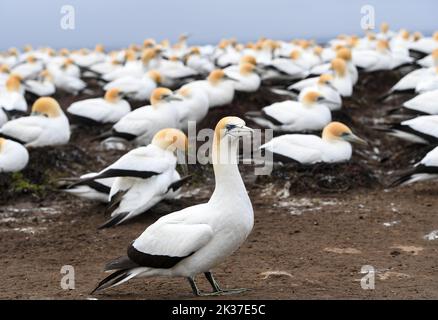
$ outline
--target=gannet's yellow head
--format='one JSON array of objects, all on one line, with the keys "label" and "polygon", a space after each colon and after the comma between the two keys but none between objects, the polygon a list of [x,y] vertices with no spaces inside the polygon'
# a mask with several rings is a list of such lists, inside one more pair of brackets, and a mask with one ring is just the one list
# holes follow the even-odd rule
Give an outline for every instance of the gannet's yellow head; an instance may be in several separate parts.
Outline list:
[{"label": "gannet's yellow head", "polygon": [[35,56],[31,55],[29,55],[26,59],[27,62],[33,64],[31,63],[35,63],[36,61],[36,60]]},{"label": "gannet's yellow head", "polygon": [[116,103],[120,101],[121,100],[122,92],[117,88],[112,88],[106,92],[104,98],[107,102],[112,103]]},{"label": "gannet's yellow head", "polygon": [[414,32],[413,37],[413,41],[417,41],[421,39],[422,38],[422,34],[419,32]]},{"label": "gannet's yellow head", "polygon": [[229,137],[232,139],[237,139],[240,137],[245,136],[252,133],[253,131],[251,128],[247,127],[245,121],[237,117],[232,116],[228,116],[221,119],[216,126],[215,131],[214,143],[216,148],[218,148],[221,140],[225,137]]},{"label": "gannet's yellow head", "polygon": [[386,34],[389,30],[389,24],[385,22],[384,21],[381,25],[380,29],[382,33]]},{"label": "gannet's yellow head", "polygon": [[254,65],[257,65],[257,62],[255,57],[251,55],[244,55],[240,60],[241,65],[243,63],[250,63]]},{"label": "gannet's yellow head", "polygon": [[175,62],[179,61],[178,57],[174,55],[168,58],[169,60],[170,61]]},{"label": "gannet's yellow head", "polygon": [[169,48],[170,46],[170,41],[167,39],[165,39],[161,41],[160,44],[163,48]]},{"label": "gannet's yellow head", "polygon": [[6,90],[10,92],[17,92],[20,90],[21,86],[22,79],[19,75],[13,74],[11,75],[10,75],[6,82],[5,87],[6,85]]},{"label": "gannet's yellow head", "polygon": [[8,54],[12,56],[18,56],[19,54],[19,52],[17,48],[13,47],[9,49],[8,50]]},{"label": "gannet's yellow head", "polygon": [[189,86],[185,86],[181,88],[177,91],[177,94],[185,98],[190,98],[193,92],[193,91]]},{"label": "gannet's yellow head", "polygon": [[332,122],[326,126],[323,131],[322,136],[323,140],[330,142],[340,141],[341,140],[350,142],[355,143],[367,145],[368,143],[364,140],[360,138],[352,133],[351,129],[342,123],[338,122]]},{"label": "gannet's yellow head", "polygon": [[1,153],[3,149],[6,144],[6,142],[7,142],[5,138],[1,138],[0,136],[0,153]]},{"label": "gannet's yellow head", "polygon": [[346,71],[347,69],[345,60],[338,58],[334,59],[333,59],[331,63],[331,67],[334,71],[336,75],[342,77],[346,75]]},{"label": "gannet's yellow head", "polygon": [[175,101],[181,101],[181,99],[175,96],[171,90],[166,88],[157,88],[152,92],[151,97],[151,105],[155,107],[158,106],[163,103]]},{"label": "gannet's yellow head", "polygon": [[131,50],[127,49],[129,50],[126,50],[125,55],[125,59],[126,61],[130,61],[131,62],[136,60],[136,55],[135,51]]},{"label": "gannet's yellow head", "polygon": [[152,144],[162,149],[167,151],[174,152],[178,150],[186,152],[188,148],[188,140],[186,135],[181,131],[177,129],[164,129],[156,133],[152,141]]},{"label": "gannet's yellow head", "polygon": [[356,47],[359,43],[360,40],[358,36],[354,35],[349,38],[348,37],[347,43],[350,48],[352,48]]},{"label": "gannet's yellow head", "polygon": [[40,74],[41,78],[44,78],[42,79],[47,80],[52,81],[53,79],[53,78],[50,72],[47,69],[43,70]]},{"label": "gannet's yellow head", "polygon": [[155,83],[160,84],[162,82],[162,78],[161,73],[156,70],[150,70],[147,74],[149,78],[151,78]]},{"label": "gannet's yellow head", "polygon": [[402,39],[407,40],[409,40],[410,34],[406,29],[401,29],[399,33]]},{"label": "gannet's yellow head", "polygon": [[319,102],[320,98],[322,98],[320,93],[319,93],[315,91],[304,91],[300,98],[301,103],[305,106],[312,106]]},{"label": "gannet's yellow head", "polygon": [[347,61],[347,62],[352,60],[352,54],[350,49],[345,47],[340,49],[336,52],[336,57],[339,58],[343,59],[343,60]]},{"label": "gannet's yellow head", "polygon": [[43,97],[41,98],[40,98],[33,104],[32,109],[32,114],[35,115],[42,115],[49,118],[54,118],[58,117],[63,113],[59,104],[55,99],[48,97]]},{"label": "gannet's yellow head", "polygon": [[152,39],[148,38],[150,39],[145,39],[143,42],[143,47],[146,48],[151,48],[155,46],[155,41],[156,40]]},{"label": "gannet's yellow head", "polygon": [[198,48],[200,47],[193,47],[190,49],[190,53],[194,55],[200,55],[201,53],[200,49]]},{"label": "gannet's yellow head", "polygon": [[240,74],[243,75],[248,75],[253,73],[255,69],[255,65],[250,63],[243,63],[241,64],[240,65]]},{"label": "gannet's yellow head", "polygon": [[379,40],[377,43],[376,50],[380,52],[384,52],[382,53],[389,51],[390,48],[389,45],[388,41],[384,40]]},{"label": "gannet's yellow head", "polygon": [[26,45],[23,49],[24,52],[27,53],[33,51],[33,47],[30,45]]},{"label": "gannet's yellow head", "polygon": [[99,53],[105,53],[105,47],[101,44],[97,44],[95,47],[95,51]]},{"label": "gannet's yellow head", "polygon": [[375,41],[376,39],[376,35],[372,32],[367,32],[367,39],[370,41]]},{"label": "gannet's yellow head", "polygon": [[148,64],[151,60],[155,58],[156,56],[157,51],[155,49],[151,48],[144,50],[142,54],[142,61],[144,65]]},{"label": "gannet's yellow head", "polygon": [[217,84],[222,80],[224,79],[225,75],[224,71],[221,69],[216,69],[211,72],[208,78],[208,81],[212,84]]},{"label": "gannet's yellow head", "polygon": [[69,56],[70,52],[68,49],[64,48],[60,50],[59,53],[60,55],[65,57],[68,56]]},{"label": "gannet's yellow head", "polygon": [[10,69],[8,65],[4,64],[2,65],[0,65],[0,73],[4,74],[8,74],[10,73]]},{"label": "gannet's yellow head", "polygon": [[290,59],[294,60],[298,60],[301,56],[301,52],[298,50],[292,50],[290,54]]},{"label": "gannet's yellow head", "polygon": [[433,61],[435,66],[438,66],[438,49],[435,49],[431,54]]},{"label": "gannet's yellow head", "polygon": [[323,48],[320,46],[316,46],[313,50],[314,54],[317,56],[321,56],[322,52],[323,52]]},{"label": "gannet's yellow head", "polygon": [[318,84],[321,85],[325,85],[330,84],[333,79],[332,75],[328,74],[323,74],[319,77],[318,82]]}]

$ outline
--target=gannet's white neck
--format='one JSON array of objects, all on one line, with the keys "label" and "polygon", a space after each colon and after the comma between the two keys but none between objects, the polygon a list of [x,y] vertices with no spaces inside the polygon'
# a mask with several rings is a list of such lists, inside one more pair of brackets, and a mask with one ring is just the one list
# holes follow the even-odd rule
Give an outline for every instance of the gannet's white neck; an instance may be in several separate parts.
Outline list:
[{"label": "gannet's white neck", "polygon": [[220,142],[218,143],[219,138],[216,134],[213,143],[212,157],[216,183],[214,192],[210,200],[212,202],[226,203],[231,204],[230,201],[236,200],[241,201],[247,201],[251,203],[238,168],[238,147],[239,143],[238,139],[232,140],[228,137],[220,139]]}]

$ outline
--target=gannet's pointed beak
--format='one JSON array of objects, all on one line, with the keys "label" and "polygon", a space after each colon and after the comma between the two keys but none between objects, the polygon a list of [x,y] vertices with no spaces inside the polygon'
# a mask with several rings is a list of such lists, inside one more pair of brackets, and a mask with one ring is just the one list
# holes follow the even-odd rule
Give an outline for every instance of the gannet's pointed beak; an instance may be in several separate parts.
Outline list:
[{"label": "gannet's pointed beak", "polygon": [[253,129],[246,126],[242,126],[240,127],[236,127],[235,132],[240,136],[250,135],[250,134],[254,133],[254,131]]},{"label": "gannet's pointed beak", "polygon": [[164,98],[164,100],[168,102],[176,101],[180,101],[184,100],[182,99],[176,95],[170,95]]},{"label": "gannet's pointed beak", "polygon": [[363,145],[369,145],[369,143],[361,138],[357,136],[352,133],[349,134],[344,136],[343,139],[352,143],[355,143]]}]

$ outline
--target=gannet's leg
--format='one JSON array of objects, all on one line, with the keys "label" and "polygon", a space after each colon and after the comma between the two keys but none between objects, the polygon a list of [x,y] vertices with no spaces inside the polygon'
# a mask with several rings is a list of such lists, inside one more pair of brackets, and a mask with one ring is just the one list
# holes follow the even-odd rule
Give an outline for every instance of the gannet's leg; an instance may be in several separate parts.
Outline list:
[{"label": "gannet's leg", "polygon": [[201,292],[198,288],[196,284],[195,279],[194,277],[189,277],[187,278],[189,282],[193,292],[195,296],[202,296],[203,294]]},{"label": "gannet's leg", "polygon": [[214,291],[211,293],[206,295],[214,296],[212,295],[224,295],[239,294],[247,291],[249,290],[244,288],[234,289],[228,289],[224,290],[220,288],[219,284],[216,281],[212,273],[210,272],[203,273],[211,285]]}]

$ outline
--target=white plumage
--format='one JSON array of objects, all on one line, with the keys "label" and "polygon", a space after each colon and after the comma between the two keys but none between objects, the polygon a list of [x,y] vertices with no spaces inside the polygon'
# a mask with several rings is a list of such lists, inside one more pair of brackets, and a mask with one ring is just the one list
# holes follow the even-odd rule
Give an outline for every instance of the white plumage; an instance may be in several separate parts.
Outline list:
[{"label": "white plumage", "polygon": [[29,158],[28,152],[26,148],[20,144],[14,141],[2,138],[0,138],[0,172],[17,172],[23,170],[27,166]]}]

